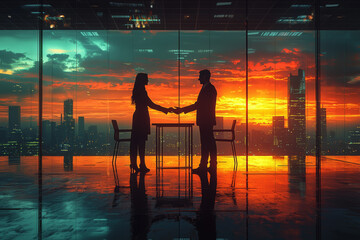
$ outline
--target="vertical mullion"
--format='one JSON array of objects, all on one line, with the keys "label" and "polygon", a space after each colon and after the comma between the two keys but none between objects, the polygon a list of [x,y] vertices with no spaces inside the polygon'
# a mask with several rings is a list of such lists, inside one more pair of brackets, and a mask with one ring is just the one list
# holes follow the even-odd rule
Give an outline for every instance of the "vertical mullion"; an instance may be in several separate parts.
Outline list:
[{"label": "vertical mullion", "polygon": [[321,239],[321,117],[320,119],[321,114],[320,110],[321,104],[320,71],[320,0],[315,0],[315,71],[316,69],[315,78],[315,87],[316,109],[316,239]]},{"label": "vertical mullion", "polygon": [[246,50],[245,48],[246,54],[246,62],[246,86],[246,144],[246,172],[248,172],[248,154],[249,148],[248,150],[249,145],[249,141],[248,122],[248,97],[249,93],[248,88],[248,0],[246,0],[245,13],[245,44]]},{"label": "vertical mullion", "polygon": [[42,147],[42,129],[43,107],[43,0],[40,0],[39,8],[40,16],[38,21],[39,27],[39,115],[38,124],[39,128],[38,131],[39,137],[38,135],[39,142],[38,147],[39,145],[38,154],[38,239],[42,239],[42,154],[43,156]]}]

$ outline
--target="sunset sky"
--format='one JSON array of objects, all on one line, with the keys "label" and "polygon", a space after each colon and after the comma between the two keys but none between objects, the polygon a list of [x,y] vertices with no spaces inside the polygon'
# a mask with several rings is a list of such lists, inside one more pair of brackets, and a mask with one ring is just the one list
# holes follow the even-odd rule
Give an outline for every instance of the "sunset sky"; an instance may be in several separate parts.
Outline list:
[{"label": "sunset sky", "polygon": [[[178,101],[178,75],[180,70],[180,95],[181,107],[194,102],[201,88],[198,79],[198,71],[207,68],[212,72],[212,81],[218,91],[217,108],[217,115],[245,122],[245,31],[180,31],[180,45],[178,41],[178,31],[91,31],[44,31],[44,119],[60,122],[60,115],[63,111],[63,101],[69,98],[74,99],[74,118],[84,115],[86,124],[95,123],[107,123],[116,118],[122,125],[130,125],[134,108],[130,100],[134,79],[138,72],[145,72],[149,74],[148,94],[154,102],[165,107],[177,106]],[[306,70],[307,128],[315,127],[315,59],[314,32],[299,32],[297,36],[289,37],[270,36],[264,31],[249,31],[249,122],[265,125],[269,125],[274,115],[287,117],[287,81],[290,74],[296,75],[299,68]],[[360,31],[321,31],[321,48],[322,104],[327,110],[328,126],[360,125],[359,95],[360,85]],[[38,112],[38,31],[15,31],[3,31],[0,35],[0,126],[7,126],[8,112],[8,105],[21,105],[23,126],[36,123]],[[151,122],[177,122],[177,115],[151,111]],[[194,113],[181,115],[181,121],[194,121]],[[179,70],[177,58],[179,45],[181,61]]]}]

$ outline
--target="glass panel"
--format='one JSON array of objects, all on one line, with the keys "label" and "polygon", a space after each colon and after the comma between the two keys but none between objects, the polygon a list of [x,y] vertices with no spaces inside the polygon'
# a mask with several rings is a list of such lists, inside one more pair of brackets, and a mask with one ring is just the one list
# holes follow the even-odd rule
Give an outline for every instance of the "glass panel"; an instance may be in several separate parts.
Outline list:
[{"label": "glass panel", "polygon": [[[37,237],[38,213],[38,187],[37,183],[38,163],[38,122],[39,64],[38,58],[39,34],[38,30],[0,30],[0,127],[0,180],[2,183],[0,189],[1,220],[0,222],[2,235],[4,235],[8,238],[16,238],[21,230],[24,233],[22,237],[32,239]],[[9,14],[7,19],[8,23],[17,26],[17,20],[11,21],[16,15]],[[35,24],[30,19],[28,25]]]}]

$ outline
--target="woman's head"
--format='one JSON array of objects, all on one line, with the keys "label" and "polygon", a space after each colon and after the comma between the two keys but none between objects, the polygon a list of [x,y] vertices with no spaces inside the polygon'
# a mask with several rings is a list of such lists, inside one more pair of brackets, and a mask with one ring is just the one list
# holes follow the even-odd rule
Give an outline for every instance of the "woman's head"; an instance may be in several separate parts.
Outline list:
[{"label": "woman's head", "polygon": [[135,85],[147,85],[148,83],[148,75],[145,73],[138,73],[135,80]]},{"label": "woman's head", "polygon": [[144,94],[145,90],[145,85],[149,84],[148,83],[148,75],[145,73],[138,73],[135,80],[132,96],[132,103],[134,104],[137,97],[143,94]]}]

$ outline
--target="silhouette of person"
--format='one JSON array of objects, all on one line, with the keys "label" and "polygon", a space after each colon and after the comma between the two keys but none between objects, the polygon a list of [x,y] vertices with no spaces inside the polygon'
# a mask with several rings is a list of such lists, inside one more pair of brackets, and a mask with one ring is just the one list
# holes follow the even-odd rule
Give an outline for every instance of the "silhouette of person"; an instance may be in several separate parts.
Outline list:
[{"label": "silhouette of person", "polygon": [[197,229],[199,239],[216,239],[216,215],[214,212],[215,200],[216,196],[217,180],[217,172],[210,174],[210,182],[209,184],[207,172],[198,174],[200,178],[201,184],[201,189],[202,197],[199,210],[197,214],[195,225]]},{"label": "silhouette of person", "polygon": [[171,111],[177,114],[179,114],[183,112],[186,113],[196,110],[197,111],[196,118],[196,123],[199,127],[200,132],[201,150],[201,158],[200,163],[198,168],[192,170],[192,172],[196,174],[201,172],[205,172],[207,169],[209,154],[210,156],[210,163],[209,172],[216,172],[217,168],[217,151],[216,144],[213,132],[213,127],[216,123],[215,111],[216,103],[217,92],[214,86],[210,82],[210,78],[211,74],[209,70],[206,69],[199,72],[199,82],[203,85],[199,94],[197,100],[194,104],[181,108],[177,108]]},{"label": "silhouette of person", "polygon": [[151,224],[149,216],[149,208],[147,196],[145,188],[145,173],[140,173],[139,182],[138,185],[137,178],[138,173],[130,173],[130,182],[131,204],[131,220],[130,218],[131,226],[131,239],[148,239],[147,237]]},{"label": "silhouette of person", "polygon": [[[145,73],[138,73],[135,80],[134,87],[132,93],[132,104],[135,104],[136,109],[133,115],[132,124],[132,128],[130,146],[130,166],[131,170],[136,171],[147,172],[151,171],[146,167],[145,160],[145,143],[150,132],[150,118],[148,110],[148,107],[162,112],[166,114],[173,108],[165,108],[152,102],[148,96],[144,85],[148,85],[148,75]],[[137,151],[139,151],[140,163],[140,168],[138,168],[137,163]]]}]

